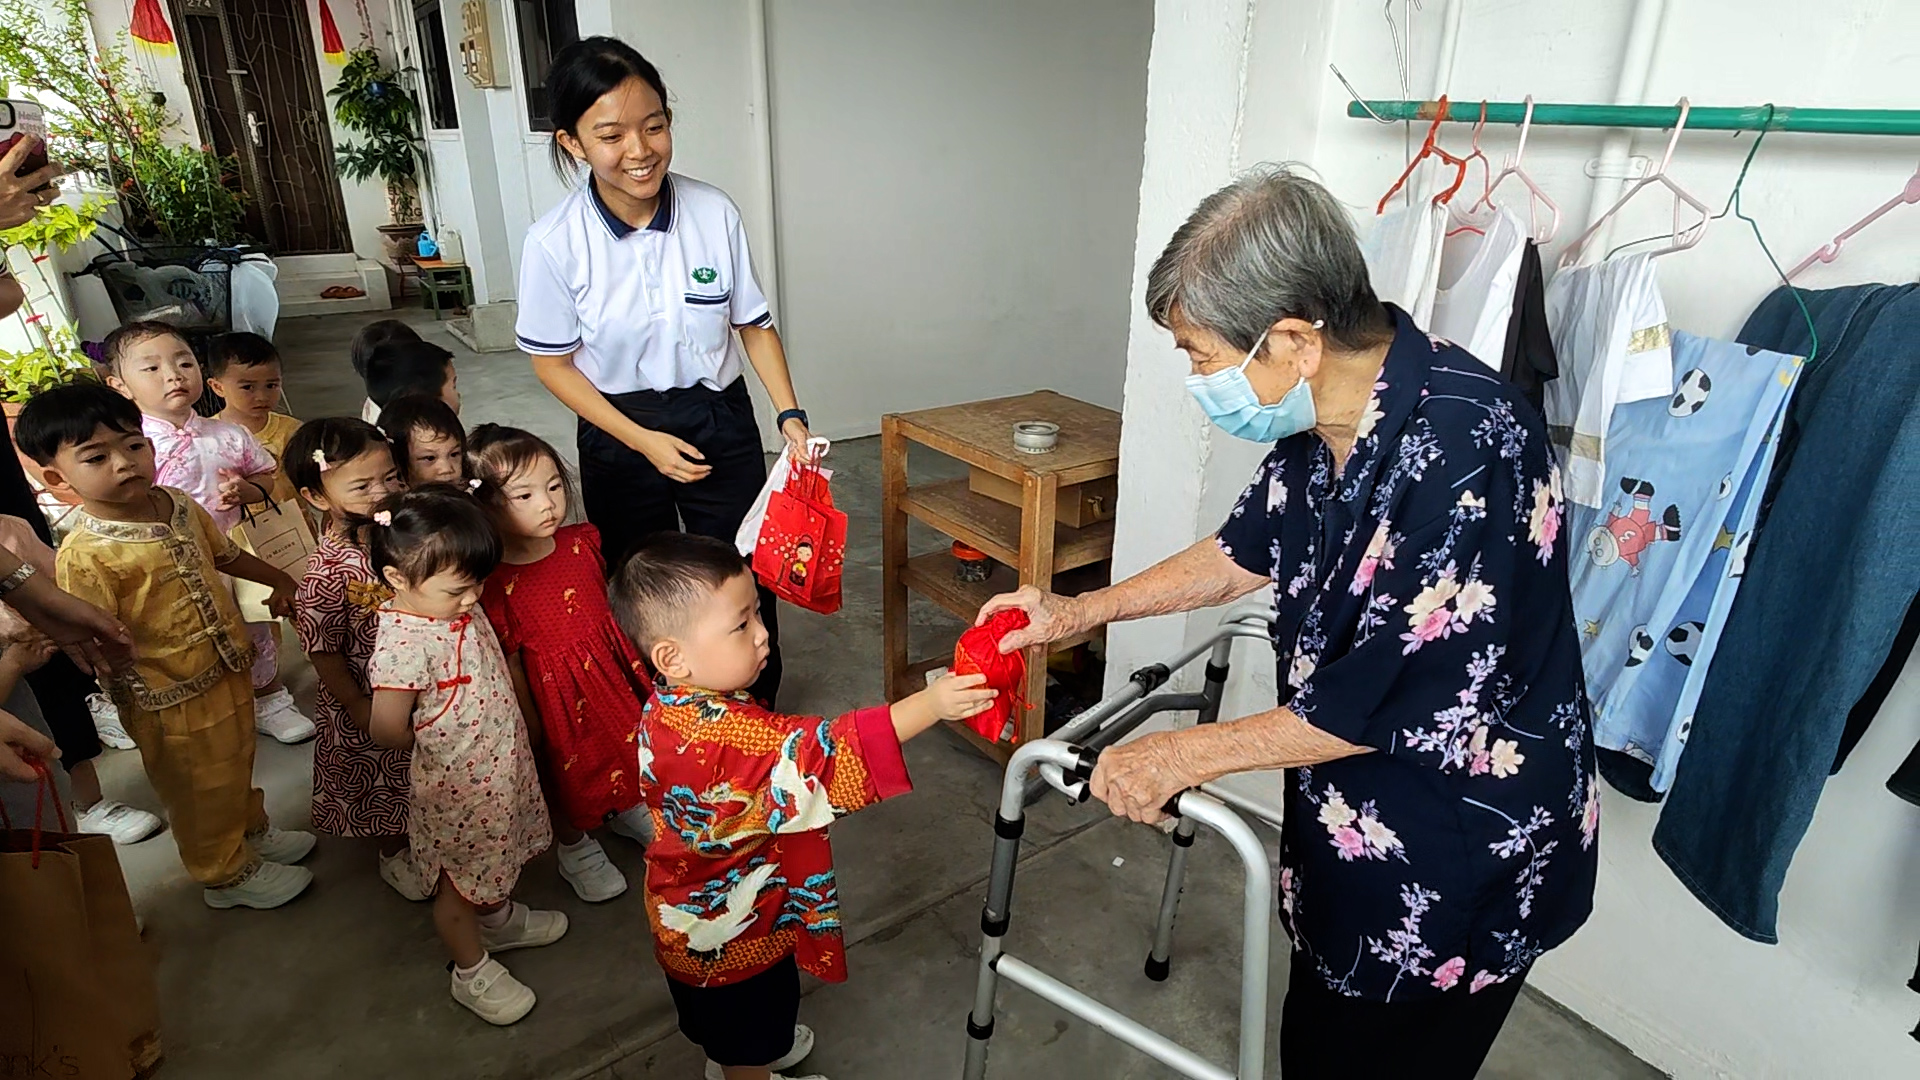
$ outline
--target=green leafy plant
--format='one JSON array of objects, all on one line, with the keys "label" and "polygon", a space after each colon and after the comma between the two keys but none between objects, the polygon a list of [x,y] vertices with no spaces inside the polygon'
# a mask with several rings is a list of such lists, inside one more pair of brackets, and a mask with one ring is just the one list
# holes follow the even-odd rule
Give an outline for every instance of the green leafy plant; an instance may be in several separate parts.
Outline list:
[{"label": "green leafy plant", "polygon": [[223,244],[238,238],[246,207],[238,186],[238,162],[233,158],[220,156],[207,147],[196,148],[159,143],[146,147],[130,162],[134,176],[125,193],[135,198],[158,234],[177,243],[195,243],[208,240]]},{"label": "green leafy plant", "polygon": [[86,0],[46,0],[42,3],[0,3],[0,81],[11,89],[31,91],[47,111],[49,152],[70,170],[95,173],[122,197],[127,224],[137,233],[182,242],[208,240],[226,244],[238,239],[245,205],[234,162],[207,149],[169,144],[165,135],[180,128],[127,53],[125,30],[111,43],[95,43]]},{"label": "green leafy plant", "polygon": [[419,220],[417,191],[425,160],[419,132],[419,106],[413,96],[374,50],[364,47],[351,52],[336,85],[326,93],[334,102],[334,116],[343,128],[364,136],[364,141],[343,145],[336,150],[336,163],[343,177],[354,182],[380,179],[388,188],[390,210],[397,224]]},{"label": "green leafy plant", "polygon": [[72,329],[62,328],[41,334],[42,346],[26,352],[0,351],[0,400],[10,403],[24,403],[35,394],[92,372],[91,362],[79,346]]},{"label": "green leafy plant", "polygon": [[98,218],[111,204],[104,199],[88,198],[81,205],[57,204],[41,207],[32,219],[18,226],[0,232],[0,252],[18,245],[37,255],[49,252],[63,252],[92,236],[97,228]]}]

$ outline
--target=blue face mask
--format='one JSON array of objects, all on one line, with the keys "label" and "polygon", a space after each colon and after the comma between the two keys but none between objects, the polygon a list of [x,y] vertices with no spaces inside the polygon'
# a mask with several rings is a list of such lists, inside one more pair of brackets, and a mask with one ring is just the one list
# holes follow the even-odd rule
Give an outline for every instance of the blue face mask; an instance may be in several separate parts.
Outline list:
[{"label": "blue face mask", "polygon": [[1261,443],[1271,443],[1313,428],[1317,418],[1311,391],[1303,376],[1277,403],[1262,404],[1244,371],[1264,342],[1264,336],[1249,352],[1240,365],[1204,375],[1189,375],[1185,381],[1187,388],[1213,423],[1230,435]]}]

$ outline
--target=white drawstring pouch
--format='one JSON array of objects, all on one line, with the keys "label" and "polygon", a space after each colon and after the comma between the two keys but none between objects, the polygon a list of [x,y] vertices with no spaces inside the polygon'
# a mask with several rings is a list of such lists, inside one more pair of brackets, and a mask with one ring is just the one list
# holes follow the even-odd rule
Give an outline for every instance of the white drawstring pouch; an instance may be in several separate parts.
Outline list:
[{"label": "white drawstring pouch", "polygon": [[[767,481],[749,509],[736,535],[736,548],[743,557],[751,557],[756,548],[772,492],[783,489],[792,471],[793,449],[790,443],[785,446],[771,470]],[[822,437],[809,438],[806,445],[809,453],[817,460],[824,460],[830,450],[831,441]],[[831,480],[832,470],[821,467],[823,479]]]}]

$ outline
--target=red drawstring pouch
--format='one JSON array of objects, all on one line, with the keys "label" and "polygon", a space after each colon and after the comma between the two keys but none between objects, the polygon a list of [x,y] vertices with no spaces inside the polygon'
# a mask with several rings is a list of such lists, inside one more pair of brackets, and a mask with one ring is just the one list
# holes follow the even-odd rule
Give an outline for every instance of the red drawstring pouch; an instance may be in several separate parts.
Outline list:
[{"label": "red drawstring pouch", "polygon": [[1017,720],[1025,711],[1026,657],[1023,649],[1002,655],[998,645],[1007,634],[1030,625],[1026,613],[1018,609],[1006,609],[996,613],[983,624],[967,629],[956,642],[952,672],[956,675],[986,675],[985,686],[999,692],[990,707],[965,721],[974,731],[990,741],[1019,742]]},{"label": "red drawstring pouch", "polygon": [[841,585],[845,559],[847,516],[833,505],[829,484],[817,456],[795,460],[784,488],[771,493],[760,533],[753,552],[752,567],[759,581],[783,600],[819,614],[832,614],[842,606]]}]

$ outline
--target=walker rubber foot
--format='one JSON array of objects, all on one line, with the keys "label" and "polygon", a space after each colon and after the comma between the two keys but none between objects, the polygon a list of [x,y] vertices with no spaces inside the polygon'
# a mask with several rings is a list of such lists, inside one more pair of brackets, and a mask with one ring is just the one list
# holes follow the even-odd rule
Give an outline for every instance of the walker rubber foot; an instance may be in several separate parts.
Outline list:
[{"label": "walker rubber foot", "polygon": [[1147,978],[1156,982],[1163,982],[1167,980],[1170,974],[1170,959],[1156,959],[1150,954],[1145,963],[1144,972]]}]

